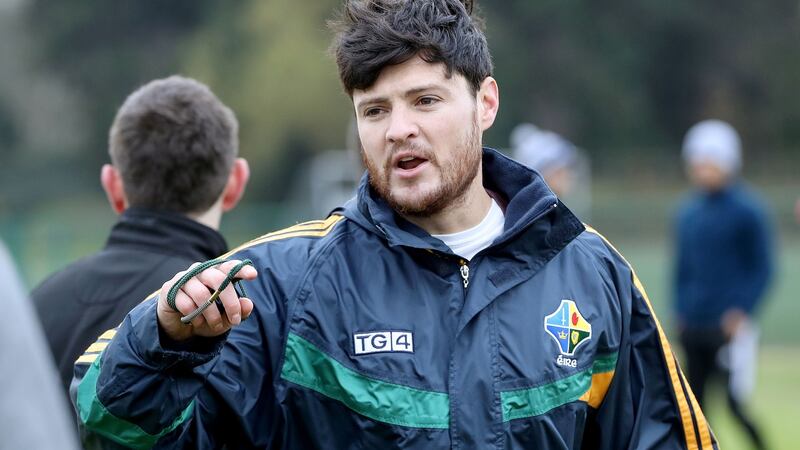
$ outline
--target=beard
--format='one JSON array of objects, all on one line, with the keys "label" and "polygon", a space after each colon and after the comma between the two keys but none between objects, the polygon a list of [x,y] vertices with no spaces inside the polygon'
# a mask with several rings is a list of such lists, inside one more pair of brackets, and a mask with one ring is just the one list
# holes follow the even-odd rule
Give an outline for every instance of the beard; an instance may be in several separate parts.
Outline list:
[{"label": "beard", "polygon": [[[368,159],[363,149],[361,150],[362,159],[368,171],[370,184],[382,198],[386,200],[390,207],[403,216],[420,217],[429,217],[465,200],[465,194],[478,173],[482,157],[479,126],[474,113],[471,126],[463,135],[461,141],[457,143],[450,161],[444,164],[439,162],[434,151],[429,148],[406,142],[398,144],[387,157],[382,169]],[[426,192],[420,192],[408,198],[402,198],[393,192],[391,178],[393,154],[399,150],[414,150],[426,159],[438,172],[440,179],[436,187]]]}]

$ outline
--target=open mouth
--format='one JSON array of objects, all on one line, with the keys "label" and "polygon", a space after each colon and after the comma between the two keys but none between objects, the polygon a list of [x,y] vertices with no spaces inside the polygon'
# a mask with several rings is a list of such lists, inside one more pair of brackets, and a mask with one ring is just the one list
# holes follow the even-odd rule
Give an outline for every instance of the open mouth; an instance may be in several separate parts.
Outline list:
[{"label": "open mouth", "polygon": [[426,159],[416,157],[412,156],[408,156],[399,160],[397,165],[400,169],[405,170],[412,170],[427,161]]}]

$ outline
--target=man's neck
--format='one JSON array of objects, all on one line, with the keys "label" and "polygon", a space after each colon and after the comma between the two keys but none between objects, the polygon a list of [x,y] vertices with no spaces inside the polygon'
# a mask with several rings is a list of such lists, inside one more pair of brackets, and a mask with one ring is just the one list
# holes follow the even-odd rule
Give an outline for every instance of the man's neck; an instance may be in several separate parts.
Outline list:
[{"label": "man's neck", "polygon": [[468,189],[463,196],[456,200],[441,211],[433,215],[424,217],[414,216],[404,216],[404,218],[425,230],[430,234],[451,234],[469,229],[479,224],[486,216],[491,206],[491,198],[484,188],[480,171]]},{"label": "man's neck", "polygon": [[221,208],[213,207],[208,210],[204,212],[200,213],[193,213],[187,214],[187,218],[188,217],[206,226],[215,230],[218,230],[220,225],[222,213]]}]

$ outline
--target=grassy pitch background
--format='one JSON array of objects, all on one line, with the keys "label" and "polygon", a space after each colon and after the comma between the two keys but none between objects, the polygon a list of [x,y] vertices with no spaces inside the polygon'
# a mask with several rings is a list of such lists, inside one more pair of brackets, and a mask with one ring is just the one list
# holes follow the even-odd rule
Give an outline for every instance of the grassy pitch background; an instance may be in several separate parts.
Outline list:
[{"label": "grassy pitch background", "polygon": [[[800,350],[796,347],[765,346],[761,352],[758,373],[758,382],[756,390],[748,405],[750,414],[762,429],[769,448],[780,450],[797,449],[800,442],[800,391],[797,387],[800,370]],[[746,450],[752,448],[745,433],[735,422],[728,409],[722,392],[718,390],[710,398],[706,413],[720,442],[720,448],[727,450]]]}]

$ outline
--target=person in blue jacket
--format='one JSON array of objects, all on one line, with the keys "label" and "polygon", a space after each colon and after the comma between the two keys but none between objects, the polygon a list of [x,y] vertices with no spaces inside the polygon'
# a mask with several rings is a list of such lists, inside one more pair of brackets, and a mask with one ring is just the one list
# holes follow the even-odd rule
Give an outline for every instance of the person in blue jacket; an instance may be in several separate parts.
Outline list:
[{"label": "person in blue jacket", "polygon": [[[581,223],[553,194],[539,174],[482,145],[482,133],[493,124],[500,103],[486,40],[468,4],[457,0],[349,1],[335,26],[334,52],[344,89],[352,98],[366,170],[356,197],[325,219],[307,222],[257,238],[224,256],[228,261],[214,266],[198,265],[166,282],[158,293],[133,310],[119,327],[104,334],[80,359],[71,388],[85,442],[104,441],[132,448],[431,449],[621,448],[717,449],[716,441],[684,378],[642,286],[632,269],[601,235]],[[254,263],[237,271],[248,293],[241,297],[227,280],[248,259]],[[200,308],[220,286],[219,307]]]},{"label": "person in blue jacket", "polygon": [[697,189],[683,202],[677,215],[676,228],[675,309],[680,336],[686,356],[688,378],[699,402],[703,405],[707,384],[719,376],[725,382],[729,406],[734,416],[744,428],[756,448],[765,448],[764,440],[754,423],[746,414],[742,404],[753,385],[757,363],[755,356],[757,332],[753,318],[769,284],[773,266],[769,222],[762,202],[737,177],[741,163],[741,143],[737,132],[730,124],[717,120],[705,120],[693,126],[684,138],[683,153],[689,178]]}]

